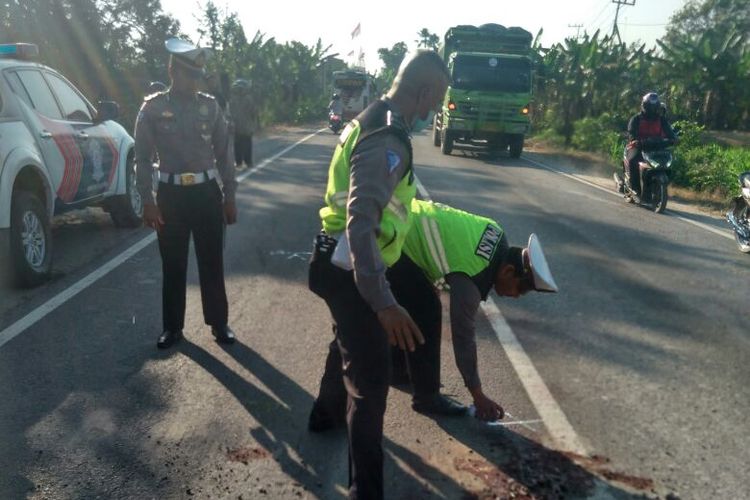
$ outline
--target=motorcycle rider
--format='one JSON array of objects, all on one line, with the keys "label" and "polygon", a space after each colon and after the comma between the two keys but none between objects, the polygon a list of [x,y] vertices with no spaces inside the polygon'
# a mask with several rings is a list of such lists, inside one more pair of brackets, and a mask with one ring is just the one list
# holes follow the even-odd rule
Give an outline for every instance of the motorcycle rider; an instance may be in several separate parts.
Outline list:
[{"label": "motorcycle rider", "polygon": [[[626,147],[626,158],[628,163],[630,187],[639,197],[641,193],[641,184],[639,164],[643,159],[642,153],[644,141],[654,138],[666,138],[676,143],[677,138],[675,133],[662,111],[662,103],[656,93],[650,92],[643,96],[641,104],[641,111],[630,119],[628,126],[628,143]],[[624,188],[622,182],[618,182],[618,191],[623,194]],[[625,179],[625,167],[623,163],[623,179]]]},{"label": "motorcycle rider", "polygon": [[329,113],[329,118],[331,114],[341,116],[343,112],[343,104],[338,94],[334,93],[331,100],[328,105]]}]

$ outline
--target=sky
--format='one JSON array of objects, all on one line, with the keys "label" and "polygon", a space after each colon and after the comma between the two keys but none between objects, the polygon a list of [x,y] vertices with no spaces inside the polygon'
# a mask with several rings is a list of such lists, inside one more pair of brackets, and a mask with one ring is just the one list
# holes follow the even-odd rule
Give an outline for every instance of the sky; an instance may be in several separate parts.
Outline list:
[{"label": "sky", "polygon": [[[543,28],[542,45],[548,46],[585,31],[592,33],[598,28],[607,33],[611,32],[617,6],[612,0],[465,0],[456,2],[415,0],[379,0],[364,2],[317,0],[275,0],[267,2],[240,0],[213,0],[218,8],[237,13],[249,39],[259,30],[281,42],[296,40],[312,46],[320,37],[325,45],[332,45],[329,54],[338,53],[342,59],[353,62],[353,58],[346,58],[349,53],[363,51],[367,70],[374,73],[382,66],[377,54],[378,48],[391,46],[400,41],[406,42],[410,48],[416,48],[417,33],[422,27],[442,36],[449,27],[461,24],[478,25],[491,22],[508,26],[520,26],[535,35]],[[621,6],[618,24],[622,39],[627,42],[643,41],[651,47],[663,33],[670,17],[685,4],[687,0],[635,0],[635,6]],[[163,9],[179,20],[184,31],[198,41],[196,15],[200,14],[200,5],[205,2],[197,0],[161,0]],[[359,35],[353,38],[352,33],[359,24],[361,28]]]}]

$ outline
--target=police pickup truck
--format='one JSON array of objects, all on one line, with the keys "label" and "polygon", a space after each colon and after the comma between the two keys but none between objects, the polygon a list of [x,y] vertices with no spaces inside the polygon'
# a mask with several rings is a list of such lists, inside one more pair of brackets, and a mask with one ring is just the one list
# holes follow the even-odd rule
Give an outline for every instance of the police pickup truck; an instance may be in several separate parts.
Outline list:
[{"label": "police pickup truck", "polygon": [[27,287],[37,285],[49,277],[52,262],[51,217],[64,211],[95,205],[103,206],[117,227],[135,227],[140,225],[143,205],[135,185],[134,158],[134,140],[123,127],[115,122],[119,109],[115,102],[103,101],[96,108],[67,80],[55,70],[33,61],[38,55],[38,48],[31,44],[0,44],[0,264],[16,286]]}]

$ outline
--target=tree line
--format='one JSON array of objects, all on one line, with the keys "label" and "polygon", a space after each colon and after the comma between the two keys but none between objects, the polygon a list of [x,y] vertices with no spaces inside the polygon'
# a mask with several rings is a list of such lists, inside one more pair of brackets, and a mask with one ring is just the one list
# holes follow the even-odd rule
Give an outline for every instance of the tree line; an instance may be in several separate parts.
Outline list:
[{"label": "tree line", "polygon": [[[691,0],[670,19],[665,35],[651,49],[642,44],[627,44],[599,31],[542,48],[537,37],[531,53],[535,63],[534,121],[537,128],[553,128],[570,142],[577,120],[605,116],[618,126],[636,109],[640,96],[653,89],[661,94],[673,117],[685,118],[714,129],[750,129],[750,13],[745,0]],[[39,44],[41,62],[58,69],[93,99],[114,99],[122,105],[124,124],[131,125],[149,80],[167,81],[165,38],[174,35],[185,36],[178,21],[163,10],[159,0],[3,0],[0,4],[0,43],[27,42]],[[332,72],[345,67],[344,62],[333,56],[320,39],[312,47],[296,41],[281,43],[263,32],[247,35],[237,14],[220,8],[211,0],[204,3],[199,13],[198,42],[217,51],[208,68],[209,74],[225,74],[230,81],[240,77],[251,81],[264,123],[303,121],[323,117],[330,90]],[[377,51],[383,65],[377,73],[378,88],[386,89],[409,48],[403,41]],[[424,28],[417,32],[416,46],[437,50],[441,37]]]}]

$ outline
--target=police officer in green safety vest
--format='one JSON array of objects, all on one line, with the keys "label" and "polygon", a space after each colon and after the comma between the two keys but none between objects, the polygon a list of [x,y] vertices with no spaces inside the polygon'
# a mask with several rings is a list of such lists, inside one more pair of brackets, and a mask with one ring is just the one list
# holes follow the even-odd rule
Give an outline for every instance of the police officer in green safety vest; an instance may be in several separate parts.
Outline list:
[{"label": "police officer in green safety vest", "polygon": [[[414,200],[412,204],[414,223],[404,245],[403,252],[414,265],[423,271],[430,281],[437,284],[444,283],[449,286],[451,331],[455,359],[463,380],[473,399],[477,417],[483,420],[495,420],[503,417],[503,408],[483,392],[478,370],[475,331],[475,318],[481,301],[486,300],[492,288],[499,296],[518,297],[530,291],[557,292],[558,288],[551,274],[538,238],[532,234],[526,248],[510,247],[504,229],[494,220],[436,203]],[[410,378],[417,379],[424,375],[412,369]],[[414,313],[414,319],[420,327],[426,322]],[[433,362],[439,364],[439,355]]]},{"label": "police officer in green safety vest", "polygon": [[330,310],[336,327],[337,346],[343,360],[343,377],[348,397],[346,418],[349,440],[349,498],[366,499],[383,499],[383,466],[382,433],[389,379],[390,344],[412,352],[424,341],[421,332],[405,309],[397,303],[386,277],[386,269],[398,260],[411,224],[410,208],[415,191],[410,134],[427,125],[431,115],[441,103],[449,82],[449,73],[442,59],[434,51],[418,51],[403,61],[393,85],[385,97],[373,103],[344,129],[331,161],[324,207],[320,212],[323,230],[316,239],[310,266],[309,288],[324,299]]},{"label": "police officer in green safety vest", "polygon": [[[498,223],[491,219],[452,208],[446,205],[413,199],[411,207],[413,223],[404,244],[402,257],[389,271],[388,275],[394,292],[427,338],[438,336],[441,329],[441,302],[435,299],[434,287],[423,288],[415,285],[425,278],[431,283],[449,285],[452,335],[455,359],[465,383],[473,398],[477,417],[483,420],[495,420],[503,417],[503,408],[484,394],[478,372],[475,333],[475,318],[481,301],[486,300],[492,288],[500,296],[518,297],[530,291],[556,292],[557,288],[537,237],[532,234],[526,248],[510,247],[504,231]],[[439,381],[440,349],[428,351],[431,357],[427,365],[414,366],[409,359],[408,371],[415,390],[426,379],[432,383],[436,373]],[[329,385],[320,395],[335,395],[337,388],[333,382],[337,364],[333,362],[327,364],[323,381]],[[343,411],[344,401],[340,397],[335,401],[328,400],[328,412]],[[408,369],[400,367],[399,358],[394,356],[395,371]]]}]

